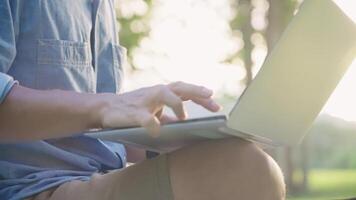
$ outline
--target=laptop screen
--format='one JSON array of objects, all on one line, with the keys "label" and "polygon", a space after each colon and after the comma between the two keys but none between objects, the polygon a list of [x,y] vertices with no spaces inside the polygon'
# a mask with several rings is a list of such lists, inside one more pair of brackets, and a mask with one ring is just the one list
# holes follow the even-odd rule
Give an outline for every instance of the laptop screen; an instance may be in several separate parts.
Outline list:
[{"label": "laptop screen", "polygon": [[229,128],[253,135],[261,136],[283,144],[297,144],[310,127],[356,55],[356,26],[340,9],[332,0],[305,0],[296,16],[292,20],[276,45],[267,58],[259,73],[241,97],[231,113],[227,124]]}]

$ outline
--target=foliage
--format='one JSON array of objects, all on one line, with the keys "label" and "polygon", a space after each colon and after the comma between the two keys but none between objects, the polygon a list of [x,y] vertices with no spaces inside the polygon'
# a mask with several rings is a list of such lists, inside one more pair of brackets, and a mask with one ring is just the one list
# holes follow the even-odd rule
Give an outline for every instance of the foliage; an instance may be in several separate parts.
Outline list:
[{"label": "foliage", "polygon": [[313,200],[336,199],[343,199],[352,197],[356,197],[356,170],[312,170],[310,173],[310,184],[309,191],[303,194],[299,194],[293,197],[289,197],[288,200]]},{"label": "foliage", "polygon": [[309,146],[310,167],[315,168],[328,168],[351,169],[356,169],[356,158],[355,154],[356,150],[356,123],[344,121],[344,120],[325,115],[318,119],[310,131],[308,140]]},{"label": "foliage", "polygon": [[[121,10],[120,4],[117,10],[117,21],[120,28],[119,35],[121,45],[127,48],[128,57],[128,61],[131,67],[135,70],[135,66],[132,63],[132,59],[133,55],[132,53],[134,48],[138,46],[141,40],[149,34],[150,30],[149,22],[152,9],[152,0],[141,0],[136,2],[140,4],[147,9],[142,12],[135,12],[135,10],[128,14],[126,12],[124,6]],[[122,5],[133,3],[129,2],[121,1]]]}]

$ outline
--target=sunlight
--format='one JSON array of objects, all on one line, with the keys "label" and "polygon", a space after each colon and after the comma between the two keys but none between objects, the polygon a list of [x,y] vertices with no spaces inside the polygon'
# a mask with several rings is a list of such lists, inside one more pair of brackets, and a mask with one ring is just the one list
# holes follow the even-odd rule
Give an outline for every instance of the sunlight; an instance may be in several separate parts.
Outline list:
[{"label": "sunlight", "polygon": [[356,84],[356,58],[334,92],[325,106],[323,112],[343,119],[349,121],[356,121],[356,92],[355,88]]},{"label": "sunlight", "polygon": [[[156,0],[154,6],[154,11],[151,19],[150,26],[152,27],[150,35],[141,42],[140,47],[135,50],[134,64],[144,71],[145,75],[139,72],[134,73],[127,84],[127,88],[136,88],[143,84],[146,85],[179,80],[204,85],[216,91],[223,91],[236,96],[241,92],[240,81],[244,78],[245,74],[243,63],[241,60],[237,59],[228,64],[223,62],[226,57],[238,51],[244,46],[240,36],[232,31],[229,25],[229,19],[233,17],[234,13],[229,0],[218,1],[212,0],[184,0],[180,1],[172,0]],[[144,76],[146,80],[142,80],[137,76]],[[151,75],[155,78],[147,77]]]}]

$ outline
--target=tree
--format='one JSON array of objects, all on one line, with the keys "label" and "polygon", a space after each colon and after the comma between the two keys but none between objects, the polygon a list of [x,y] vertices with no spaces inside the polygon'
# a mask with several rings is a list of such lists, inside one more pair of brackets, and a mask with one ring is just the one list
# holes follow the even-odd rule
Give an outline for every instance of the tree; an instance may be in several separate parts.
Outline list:
[{"label": "tree", "polygon": [[125,0],[119,3],[121,7],[117,7],[117,22],[120,28],[119,35],[120,40],[121,44],[127,48],[128,57],[127,57],[129,65],[130,65],[134,71],[136,68],[132,61],[133,57],[132,50],[139,45],[140,41],[149,34],[150,30],[149,24],[150,16],[152,9],[152,0],[144,0],[138,1],[143,7],[148,8],[143,12],[137,12],[134,10],[128,14],[126,10],[122,10],[119,8],[123,7],[125,9],[125,4],[131,4],[130,0]]}]

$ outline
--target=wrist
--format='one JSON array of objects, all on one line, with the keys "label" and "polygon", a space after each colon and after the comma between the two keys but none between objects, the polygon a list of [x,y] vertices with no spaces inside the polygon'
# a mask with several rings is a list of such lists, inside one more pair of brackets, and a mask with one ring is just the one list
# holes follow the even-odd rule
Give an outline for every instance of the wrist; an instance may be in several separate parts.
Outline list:
[{"label": "wrist", "polygon": [[107,96],[110,94],[90,94],[89,98],[90,100],[88,105],[89,117],[89,128],[92,129],[103,128],[104,126],[103,120],[107,109],[109,109],[109,99],[111,99]]}]

